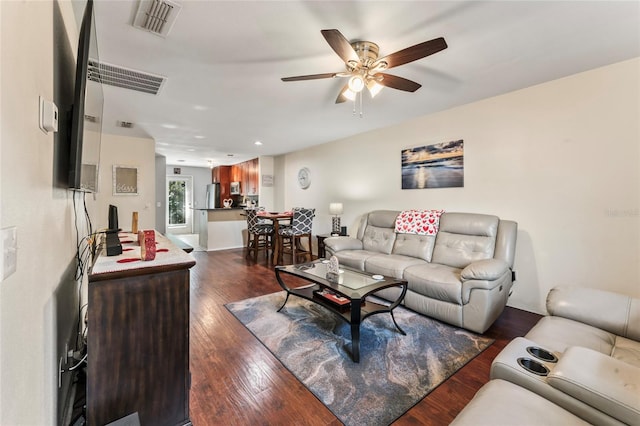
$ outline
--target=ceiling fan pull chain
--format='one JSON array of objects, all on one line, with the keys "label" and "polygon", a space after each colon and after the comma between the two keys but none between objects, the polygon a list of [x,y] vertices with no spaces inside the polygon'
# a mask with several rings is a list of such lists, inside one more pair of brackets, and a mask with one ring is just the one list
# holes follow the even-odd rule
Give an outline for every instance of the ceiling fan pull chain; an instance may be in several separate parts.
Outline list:
[{"label": "ceiling fan pull chain", "polygon": [[363,94],[362,96],[363,91],[362,91],[360,92],[359,93],[360,111],[360,118],[363,118],[363,109],[362,104],[363,106],[363,100],[362,102]]}]

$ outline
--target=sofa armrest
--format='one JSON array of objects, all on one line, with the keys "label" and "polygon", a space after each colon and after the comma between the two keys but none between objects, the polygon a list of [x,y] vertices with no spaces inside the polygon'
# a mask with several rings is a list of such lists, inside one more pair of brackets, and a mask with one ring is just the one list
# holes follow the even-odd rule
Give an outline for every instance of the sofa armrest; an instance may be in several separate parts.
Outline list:
[{"label": "sofa armrest", "polygon": [[509,270],[509,267],[506,261],[498,259],[487,259],[474,262],[464,268],[461,272],[461,277],[463,281],[472,280],[483,280],[492,281],[501,277],[505,272]]},{"label": "sofa armrest", "polygon": [[589,405],[626,424],[635,424],[640,417],[640,368],[593,350],[582,347],[569,347],[547,378],[550,385],[566,394]]},{"label": "sofa armrest", "polygon": [[357,238],[344,236],[336,236],[334,237],[329,237],[324,240],[325,249],[331,254],[341,251],[346,250],[363,250],[363,242]]},{"label": "sofa armrest", "polygon": [[550,315],[562,317],[584,323],[609,332],[636,340],[640,340],[640,299],[635,299],[625,295],[608,291],[579,287],[560,286],[552,289],[548,294],[546,302],[547,309]]}]

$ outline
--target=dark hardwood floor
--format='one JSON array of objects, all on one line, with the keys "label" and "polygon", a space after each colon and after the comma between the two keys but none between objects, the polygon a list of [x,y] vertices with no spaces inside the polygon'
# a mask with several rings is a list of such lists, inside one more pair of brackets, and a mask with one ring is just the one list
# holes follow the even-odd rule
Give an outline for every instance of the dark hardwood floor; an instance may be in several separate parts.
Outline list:
[{"label": "dark hardwood floor", "polygon": [[[234,425],[341,425],[340,421],[310,392],[225,308],[223,304],[282,290],[275,279],[272,265],[260,254],[257,262],[246,258],[243,249],[212,252],[193,252],[197,264],[191,269],[191,306],[190,351],[192,382],[190,397],[190,417],[195,426],[226,424]],[[515,337],[524,335],[539,319],[539,315],[508,307],[499,319],[485,334],[497,341],[395,422],[394,425],[447,425],[489,378],[489,368],[493,359],[507,343]]]}]

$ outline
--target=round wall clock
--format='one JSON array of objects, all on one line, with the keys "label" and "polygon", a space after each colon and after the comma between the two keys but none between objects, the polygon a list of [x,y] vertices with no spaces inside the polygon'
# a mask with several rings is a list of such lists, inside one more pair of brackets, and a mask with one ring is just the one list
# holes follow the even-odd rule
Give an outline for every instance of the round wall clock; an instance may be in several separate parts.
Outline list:
[{"label": "round wall clock", "polygon": [[298,175],[297,177],[298,181],[298,185],[303,189],[307,189],[310,186],[311,180],[310,172],[308,168],[304,167],[298,171]]}]

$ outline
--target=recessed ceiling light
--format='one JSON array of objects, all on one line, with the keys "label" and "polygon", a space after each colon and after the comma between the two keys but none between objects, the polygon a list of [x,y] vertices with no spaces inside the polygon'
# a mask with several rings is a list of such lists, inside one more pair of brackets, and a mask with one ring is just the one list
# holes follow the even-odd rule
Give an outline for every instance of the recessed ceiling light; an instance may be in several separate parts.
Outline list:
[{"label": "recessed ceiling light", "polygon": [[206,137],[202,135],[195,135],[194,138],[197,139],[203,139]]},{"label": "recessed ceiling light", "polygon": [[163,127],[167,129],[176,129],[178,126],[174,124],[162,124],[162,128]]},{"label": "recessed ceiling light", "polygon": [[200,105],[194,105],[193,109],[200,111],[204,111],[208,109],[208,107]]},{"label": "recessed ceiling light", "polygon": [[228,157],[232,157],[235,155],[233,154],[227,154]]},{"label": "recessed ceiling light", "polygon": [[185,160],[183,159],[178,159],[177,162],[185,162]]},{"label": "recessed ceiling light", "polygon": [[195,152],[196,150],[192,148],[187,149],[188,152]]},{"label": "recessed ceiling light", "polygon": [[254,144],[257,146],[259,146],[263,145],[261,141],[256,141]]}]

